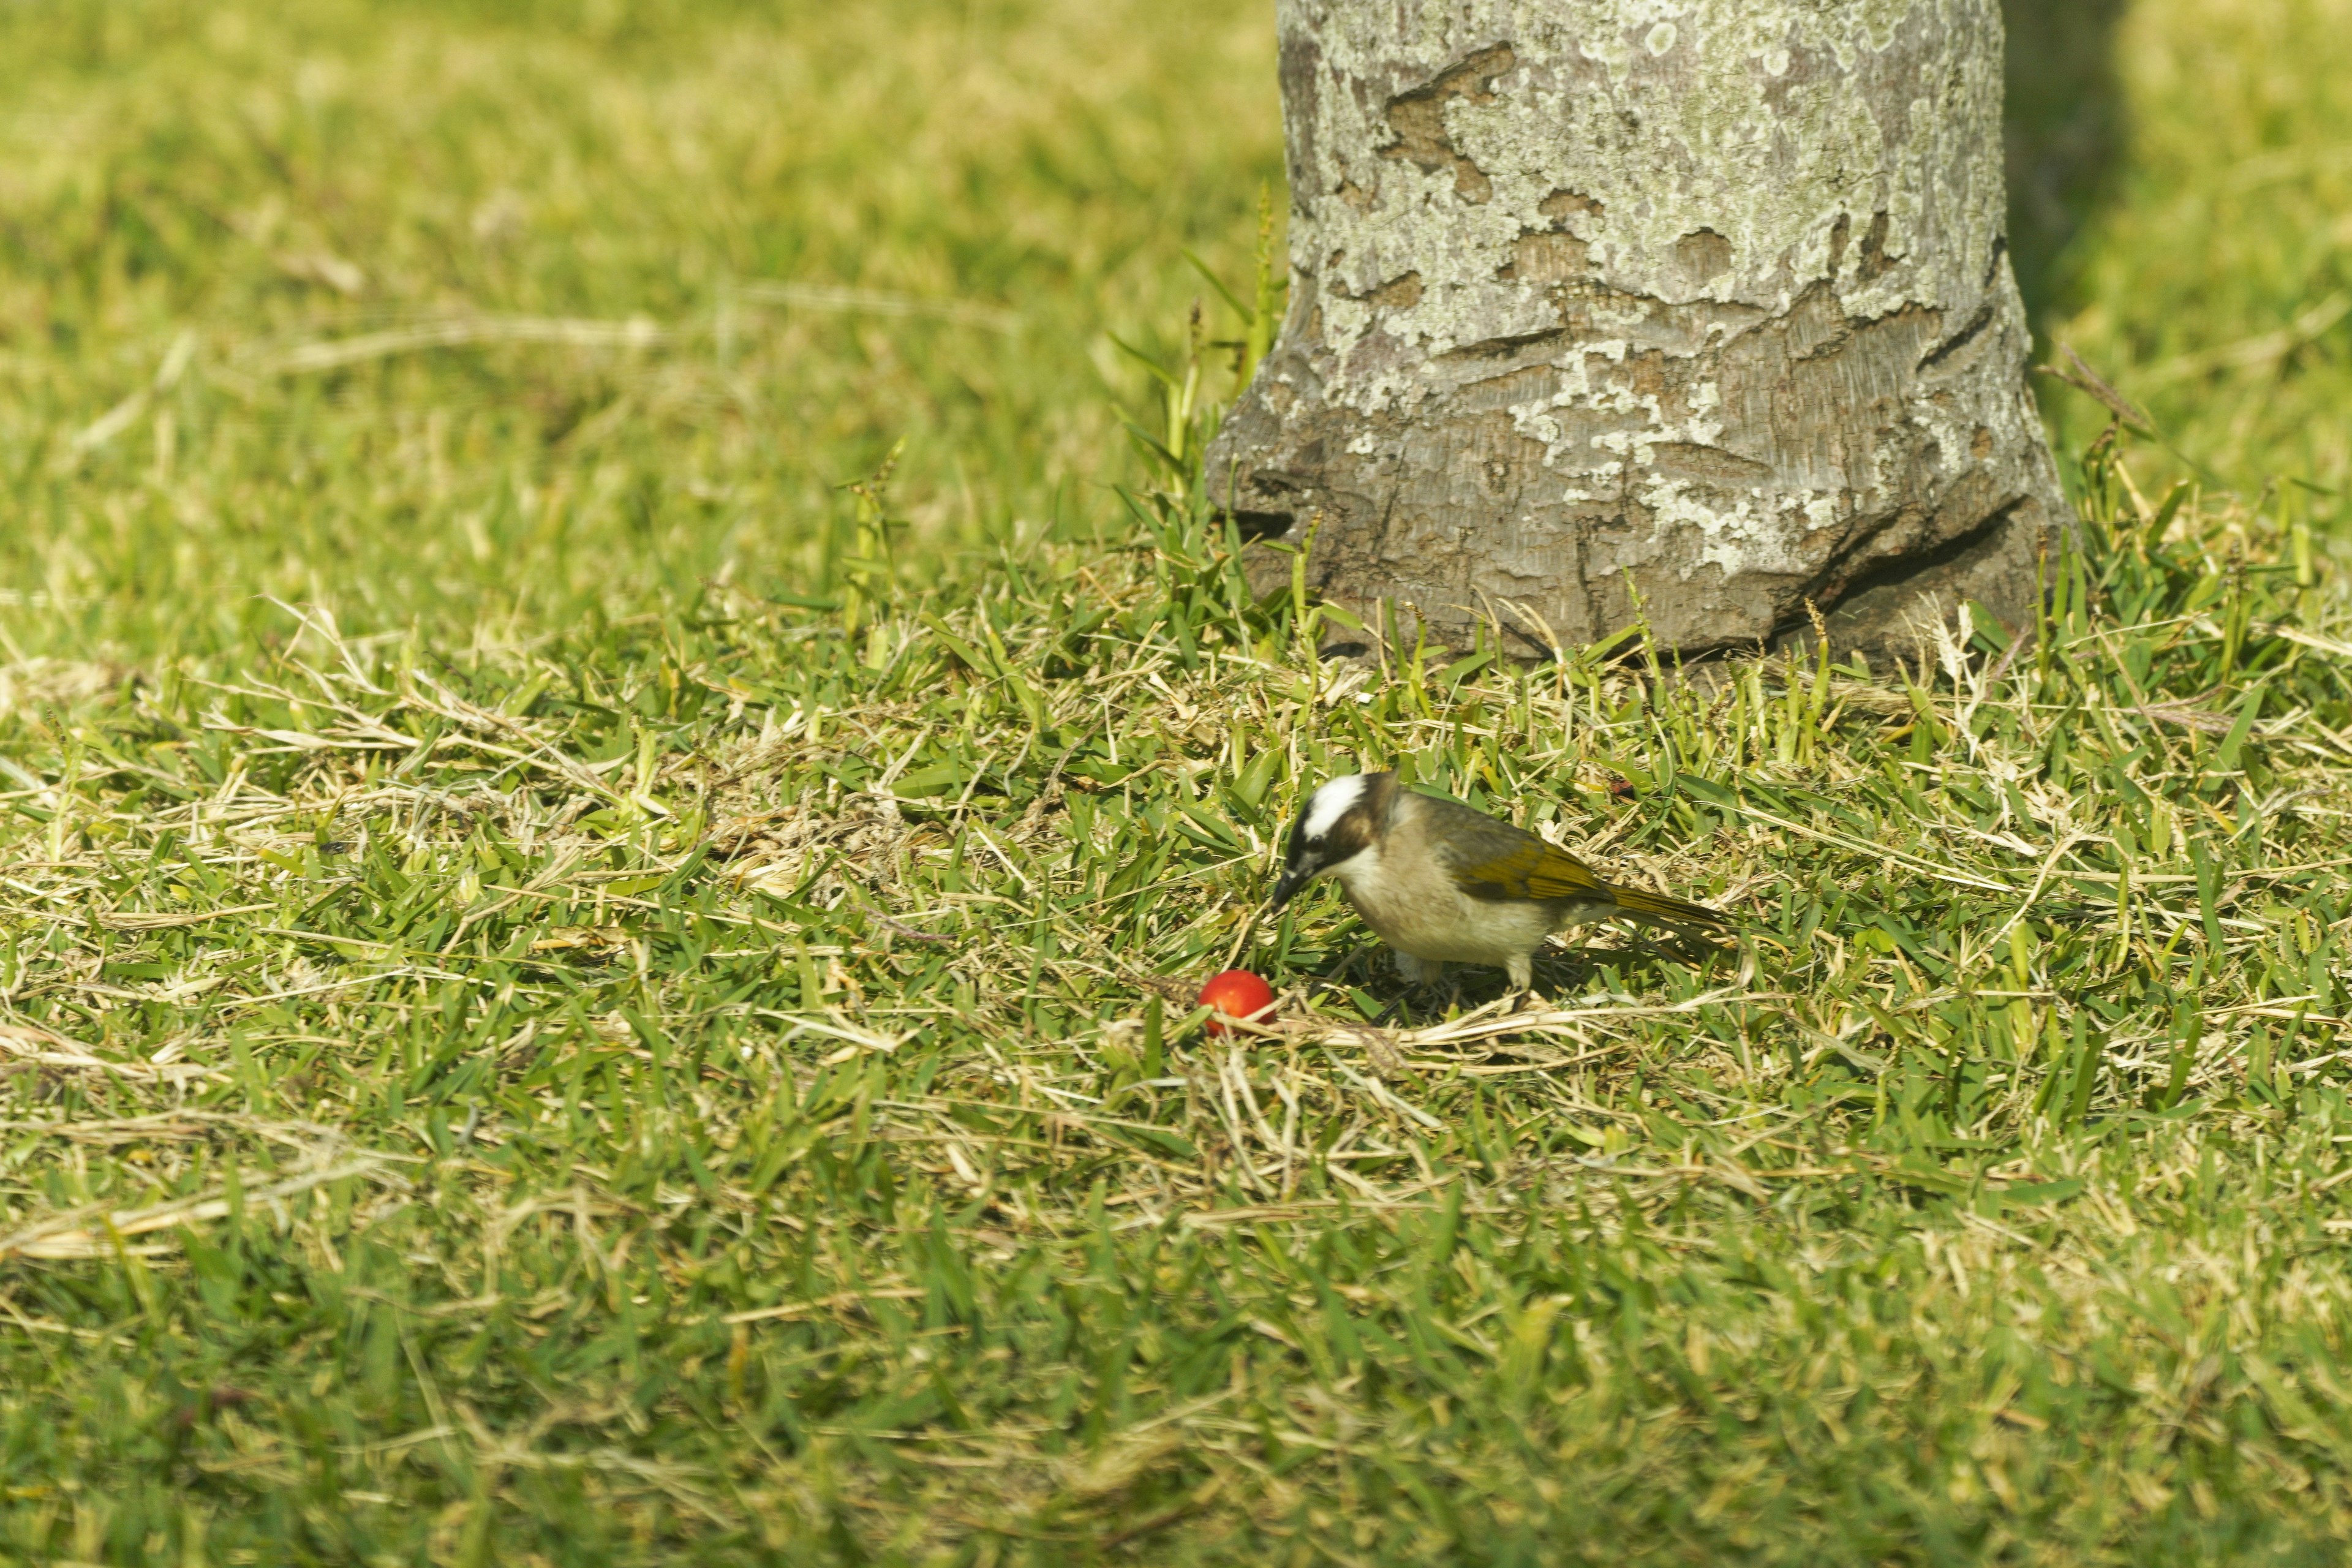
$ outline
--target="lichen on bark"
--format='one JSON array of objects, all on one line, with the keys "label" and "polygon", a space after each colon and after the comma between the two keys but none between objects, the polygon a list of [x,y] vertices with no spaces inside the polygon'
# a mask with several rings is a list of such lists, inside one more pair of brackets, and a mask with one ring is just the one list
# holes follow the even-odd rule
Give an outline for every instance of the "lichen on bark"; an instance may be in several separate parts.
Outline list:
[{"label": "lichen on bark", "polygon": [[2000,22],[1995,0],[1277,0],[1289,178],[1292,297],[1281,336],[1209,452],[1211,493],[1260,539],[1314,540],[1311,581],[1361,610],[1392,599],[1444,637],[1490,616],[1529,647],[1600,637],[1632,620],[1636,595],[1662,642],[1694,652],[1769,640],[1829,607],[1841,640],[1867,647],[1908,643],[1905,619],[1966,595],[2014,619],[2032,589],[2034,552],[2064,515],[2053,466],[2021,377],[2026,332],[2002,238]]}]

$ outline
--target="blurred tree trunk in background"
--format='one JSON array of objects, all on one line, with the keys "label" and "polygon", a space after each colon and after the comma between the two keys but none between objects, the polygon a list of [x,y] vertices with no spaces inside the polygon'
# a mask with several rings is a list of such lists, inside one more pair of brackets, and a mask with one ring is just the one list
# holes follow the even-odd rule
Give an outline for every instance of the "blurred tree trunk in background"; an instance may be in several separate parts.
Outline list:
[{"label": "blurred tree trunk in background", "polygon": [[[2002,38],[1998,0],[1707,0],[1669,8],[1622,0],[1277,0],[1290,192],[1291,296],[1282,333],[1208,454],[1210,492],[1252,539],[1312,544],[1309,583],[1368,616],[1386,599],[1443,640],[1464,644],[1489,605],[1525,652],[1600,637],[1630,623],[1637,592],[1662,644],[1693,652],[1752,645],[1802,630],[1817,603],[1841,646],[1908,652],[1924,594],[1944,611],[1974,597],[2014,625],[2032,601],[2037,553],[2066,516],[2053,466],[2021,375],[2027,331],[2006,253],[2001,142]],[[1287,559],[1258,549],[1253,574],[1286,578]]]}]

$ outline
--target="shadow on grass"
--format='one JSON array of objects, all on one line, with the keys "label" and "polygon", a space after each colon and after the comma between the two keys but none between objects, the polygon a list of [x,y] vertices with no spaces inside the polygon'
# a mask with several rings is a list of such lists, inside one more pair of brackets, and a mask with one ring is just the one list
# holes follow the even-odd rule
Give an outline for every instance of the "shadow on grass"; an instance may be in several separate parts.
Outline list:
[{"label": "shadow on grass", "polygon": [[[1582,1005],[1597,984],[1614,992],[1632,992],[1664,983],[1669,974],[1696,973],[1705,976],[1738,966],[1737,953],[1716,948],[1693,954],[1640,938],[1592,945],[1553,945],[1539,951],[1533,961],[1535,1006]],[[1381,1002],[1381,1010],[1369,1021],[1380,1027],[1412,1028],[1433,1026],[1503,999],[1508,992],[1504,970],[1466,963],[1449,964],[1441,980],[1428,984],[1409,983],[1397,974],[1386,948],[1367,944],[1328,966],[1317,977],[1328,985],[1363,990]]]},{"label": "shadow on grass", "polygon": [[2071,307],[2074,268],[2068,247],[2115,191],[2127,148],[2129,126],[2114,58],[2114,34],[2126,10],[2126,0],[2002,0],[2007,31],[2005,153],[2012,265],[2031,319],[2037,326]]}]

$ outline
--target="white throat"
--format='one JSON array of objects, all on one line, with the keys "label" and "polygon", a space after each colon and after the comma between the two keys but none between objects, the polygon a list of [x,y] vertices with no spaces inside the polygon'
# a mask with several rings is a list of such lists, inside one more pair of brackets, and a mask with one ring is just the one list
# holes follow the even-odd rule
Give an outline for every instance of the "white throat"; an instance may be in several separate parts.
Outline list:
[{"label": "white throat", "polygon": [[1335,877],[1352,897],[1360,889],[1377,889],[1381,885],[1381,864],[1377,847],[1368,846],[1345,860],[1327,867],[1324,873]]}]

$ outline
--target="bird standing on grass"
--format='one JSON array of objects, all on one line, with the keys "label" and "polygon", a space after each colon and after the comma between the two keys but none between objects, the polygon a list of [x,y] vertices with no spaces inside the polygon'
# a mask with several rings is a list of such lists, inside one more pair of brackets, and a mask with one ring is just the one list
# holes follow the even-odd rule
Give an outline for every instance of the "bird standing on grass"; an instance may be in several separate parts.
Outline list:
[{"label": "bird standing on grass", "polygon": [[1533,955],[1550,933],[1567,926],[1616,916],[1685,934],[1724,927],[1727,918],[1707,907],[1604,882],[1578,859],[1528,832],[1462,805],[1405,788],[1391,772],[1332,778],[1311,796],[1290,832],[1284,869],[1270,900],[1276,910],[1318,876],[1333,874],[1367,923],[1393,952],[1399,973],[1415,984],[1436,980],[1448,961],[1503,967],[1515,992],[1531,989]]}]

